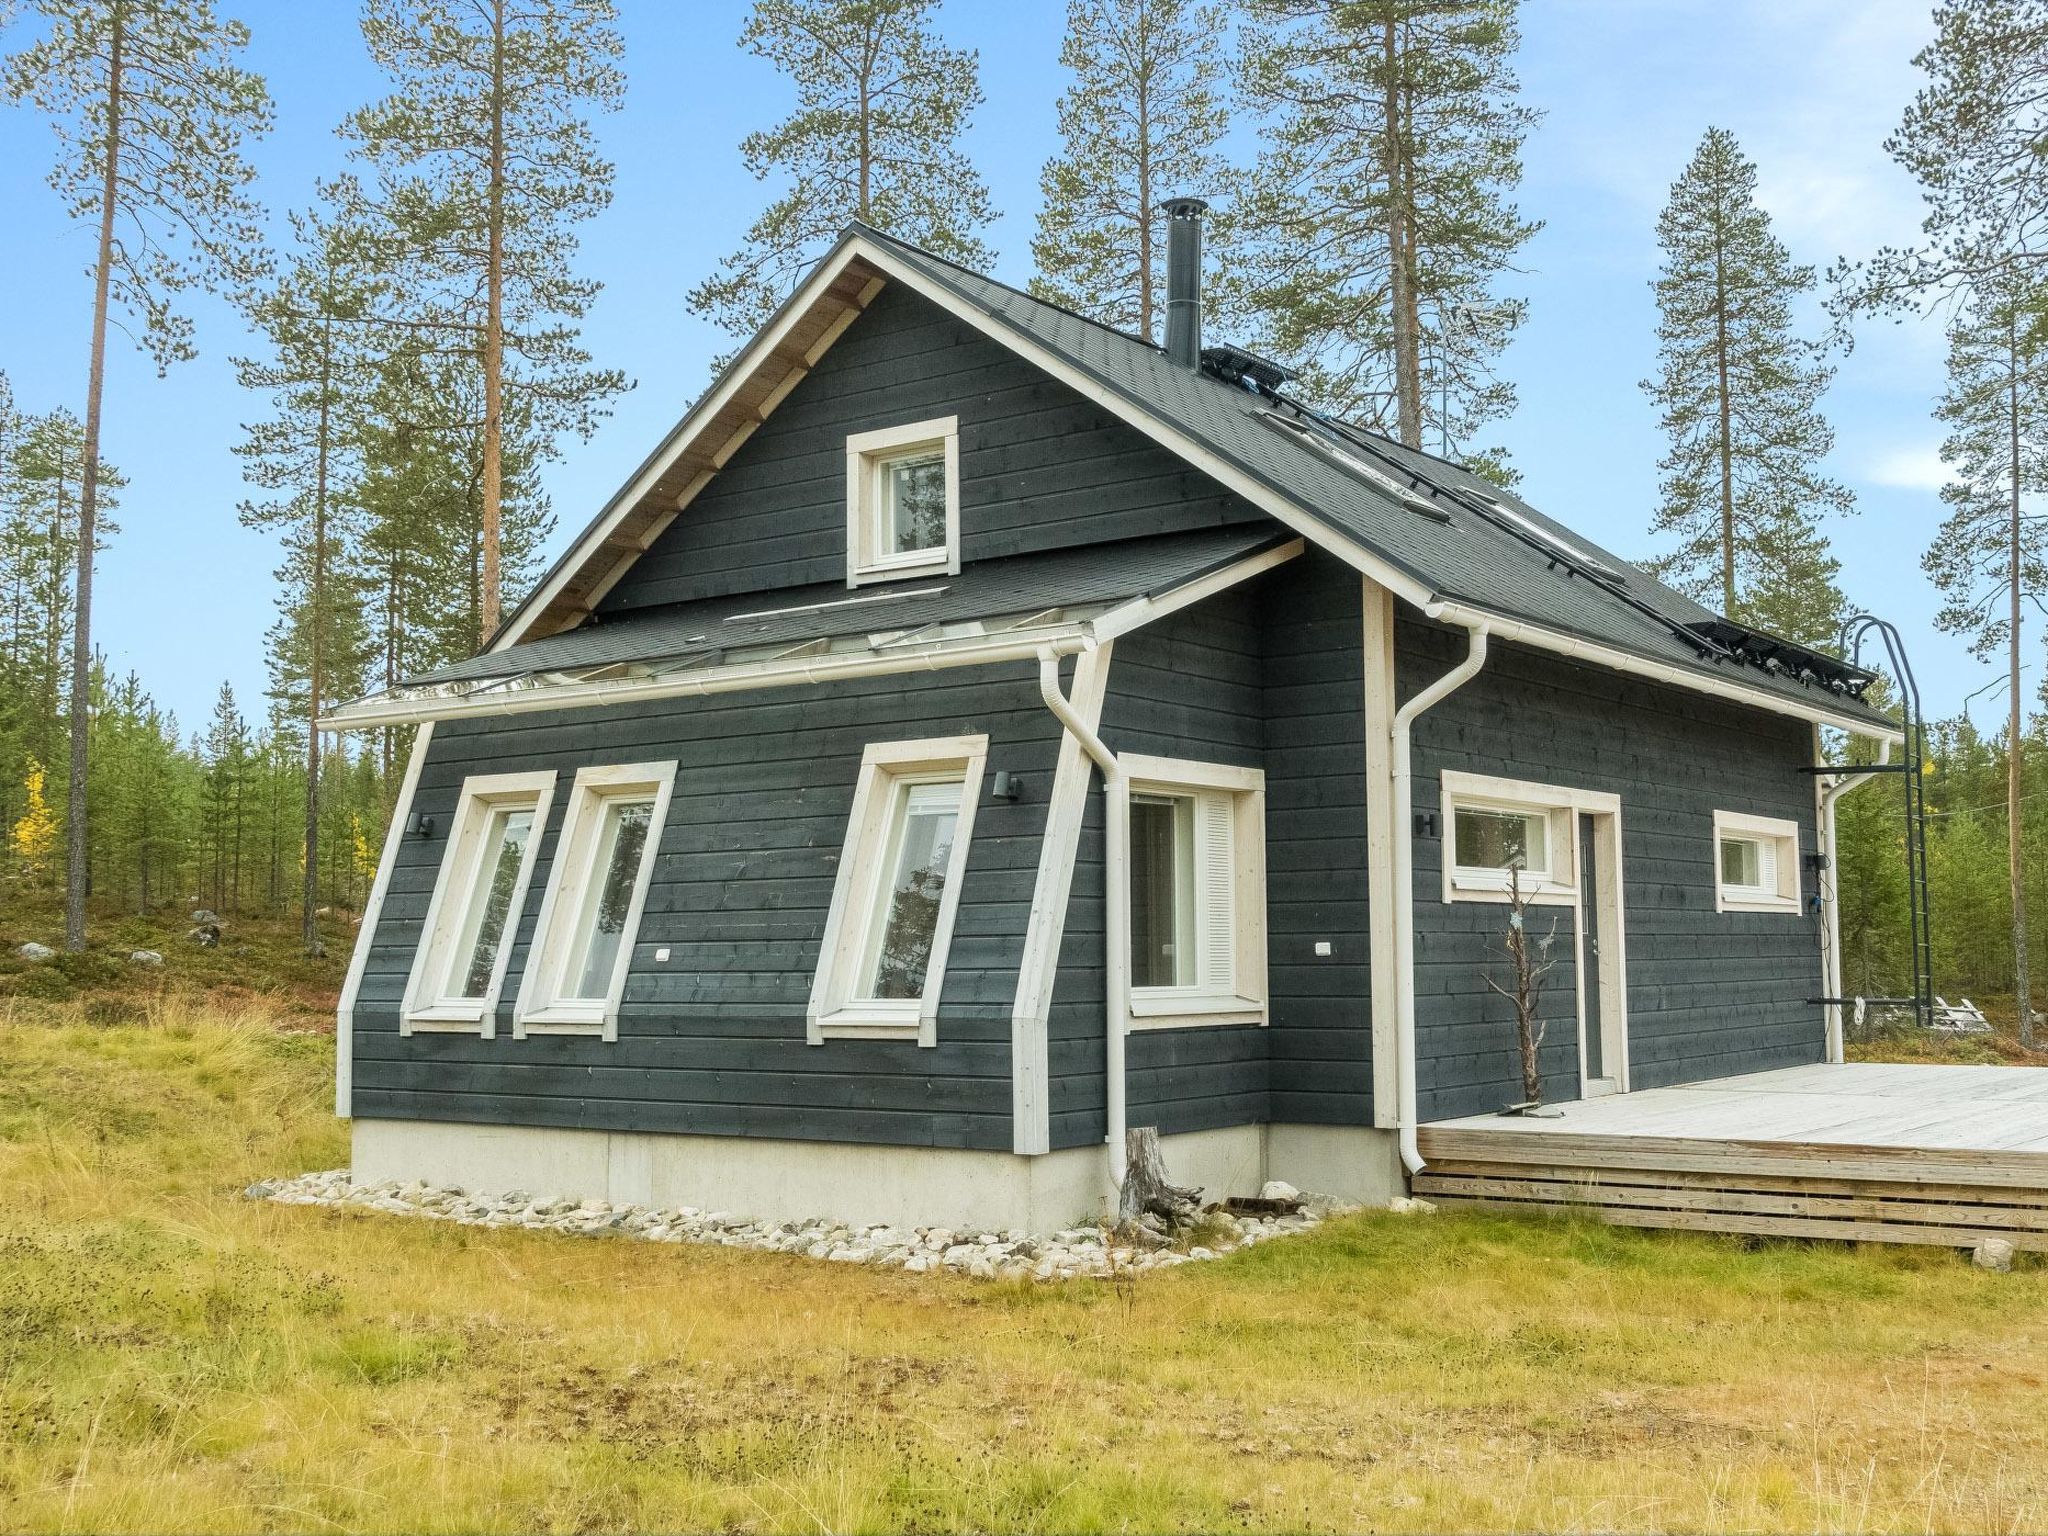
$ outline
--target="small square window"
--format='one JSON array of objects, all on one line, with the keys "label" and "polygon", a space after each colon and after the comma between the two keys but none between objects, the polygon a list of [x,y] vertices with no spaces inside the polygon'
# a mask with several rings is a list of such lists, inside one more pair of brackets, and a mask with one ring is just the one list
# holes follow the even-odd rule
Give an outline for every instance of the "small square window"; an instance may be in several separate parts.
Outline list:
[{"label": "small square window", "polygon": [[1801,905],[1797,824],[1792,821],[1716,811],[1714,821],[1717,867],[1717,911],[1797,912]]},{"label": "small square window", "polygon": [[491,1036],[509,952],[508,939],[523,909],[538,840],[536,831],[544,822],[556,775],[547,773],[475,776],[465,781],[408,982],[401,1029],[474,1029]]},{"label": "small square window", "polygon": [[1574,819],[1580,811],[1605,808],[1606,796],[1574,788],[1447,771],[1442,778],[1444,900],[1506,901],[1518,890],[1523,899],[1539,904],[1567,905],[1577,899],[1577,839]]},{"label": "small square window", "polygon": [[1539,883],[1549,878],[1548,814],[1461,806],[1454,811],[1454,855],[1458,868],[1504,875],[1510,871],[1519,871],[1528,879]]},{"label": "small square window", "polygon": [[1128,955],[1131,1021],[1136,1028],[1265,1022],[1263,775],[1257,770],[1126,755]]},{"label": "small square window", "polygon": [[904,1039],[935,1046],[937,1010],[987,749],[985,736],[874,744],[863,754],[807,1014],[807,1040],[816,1045],[832,1038]]},{"label": "small square window", "polygon": [[948,417],[853,435],[847,439],[848,503],[848,585],[958,571],[960,534],[957,418]]},{"label": "small square window", "polygon": [[584,768],[577,775],[559,839],[515,1013],[515,1032],[599,1033],[615,1038],[618,1007],[652,873],[673,780],[673,762],[623,767]]}]

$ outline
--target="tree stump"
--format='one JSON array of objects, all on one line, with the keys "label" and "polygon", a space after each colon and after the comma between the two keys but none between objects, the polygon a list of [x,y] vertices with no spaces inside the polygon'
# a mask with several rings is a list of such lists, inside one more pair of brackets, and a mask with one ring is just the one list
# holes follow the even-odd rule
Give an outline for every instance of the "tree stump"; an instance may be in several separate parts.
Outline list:
[{"label": "tree stump", "polygon": [[1156,1127],[1130,1127],[1126,1139],[1127,1170],[1120,1192],[1117,1226],[1132,1227],[1148,1212],[1162,1219],[1170,1230],[1198,1215],[1200,1190],[1177,1186],[1169,1182]]}]

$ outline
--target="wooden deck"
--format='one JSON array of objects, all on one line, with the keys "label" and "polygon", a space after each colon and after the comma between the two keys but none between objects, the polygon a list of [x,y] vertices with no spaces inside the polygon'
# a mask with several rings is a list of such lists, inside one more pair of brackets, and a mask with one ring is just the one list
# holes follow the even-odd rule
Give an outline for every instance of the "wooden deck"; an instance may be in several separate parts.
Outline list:
[{"label": "wooden deck", "polygon": [[1810,1066],[1564,1104],[1557,1118],[1475,1116],[1424,1125],[1417,1136],[1427,1166],[1414,1182],[1416,1193],[1439,1202],[1498,1208],[1584,1208],[1620,1224],[1778,1236],[1967,1246],[1986,1234],[2006,1237],[2023,1247],[2048,1251],[2048,1071],[2022,1067],[1853,1064]]}]

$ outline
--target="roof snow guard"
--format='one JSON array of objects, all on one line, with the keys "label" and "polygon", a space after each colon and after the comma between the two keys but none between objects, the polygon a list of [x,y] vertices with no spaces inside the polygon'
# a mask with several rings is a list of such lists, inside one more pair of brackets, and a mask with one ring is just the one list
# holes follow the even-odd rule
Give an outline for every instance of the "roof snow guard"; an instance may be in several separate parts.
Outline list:
[{"label": "roof snow guard", "polygon": [[[1775,677],[1785,678],[1859,701],[1875,678],[1875,673],[1766,632],[1750,629],[1724,618],[1715,617],[1685,626],[1727,653],[1734,659]],[[1703,647],[1703,654],[1713,654]]]}]

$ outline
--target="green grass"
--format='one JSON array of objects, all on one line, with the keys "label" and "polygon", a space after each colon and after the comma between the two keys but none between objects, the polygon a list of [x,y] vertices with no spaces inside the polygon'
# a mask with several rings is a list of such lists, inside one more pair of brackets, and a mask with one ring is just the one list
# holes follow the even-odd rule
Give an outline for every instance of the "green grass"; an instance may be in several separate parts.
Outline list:
[{"label": "green grass", "polygon": [[341,1163],[346,1140],[327,1112],[329,1048],[258,1007],[204,1009],[171,1000],[114,1021],[103,1004],[0,1003],[0,1525],[15,1529],[756,1530],[1584,1529],[2025,1529],[2048,1523],[2048,1270],[1982,1275],[1948,1252],[1770,1244],[1629,1232],[1576,1221],[1360,1215],[1299,1239],[1121,1284],[1010,1285],[866,1271],[778,1256],[478,1229],[241,1201],[235,1191],[258,1176]]}]

